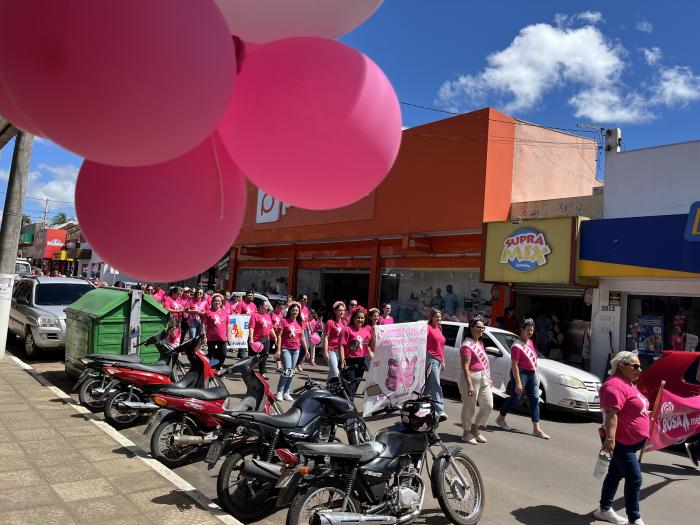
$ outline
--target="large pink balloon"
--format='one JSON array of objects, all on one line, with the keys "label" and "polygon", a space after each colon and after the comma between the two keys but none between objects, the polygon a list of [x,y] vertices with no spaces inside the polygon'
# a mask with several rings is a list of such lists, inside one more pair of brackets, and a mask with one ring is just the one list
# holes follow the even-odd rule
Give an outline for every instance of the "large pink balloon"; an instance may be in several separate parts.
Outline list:
[{"label": "large pink balloon", "polygon": [[363,54],[337,41],[317,38],[293,38],[271,42],[261,46],[248,55],[239,77],[230,108],[219,127],[220,134],[236,163],[250,180],[265,191],[292,205],[312,209],[330,209],[345,206],[367,195],[381,183],[395,160],[401,140],[401,117],[399,103],[391,84],[378,66]]},{"label": "large pink balloon", "polygon": [[300,36],[313,36],[329,38],[335,38],[350,32],[371,16],[381,4],[383,0],[215,0],[229,24],[230,32],[246,41],[261,43],[284,38]]},{"label": "large pink balloon", "polygon": [[0,71],[17,104],[46,135],[61,146],[97,162],[125,166],[139,166],[163,162],[181,155],[195,147],[211,134],[227,107],[235,78],[235,49],[226,23],[213,0],[128,0],[110,1],[76,0],[64,1],[22,0],[0,2]]},{"label": "large pink balloon", "polygon": [[76,184],[76,210],[82,231],[93,249],[108,263],[127,275],[143,280],[162,282],[182,280],[203,272],[218,262],[230,249],[239,231],[244,217],[246,193],[245,180],[226,152],[219,138],[215,135],[185,155],[162,164],[136,168],[115,167],[87,161],[83,163]]},{"label": "large pink balloon", "polygon": [[42,135],[39,129],[31,122],[29,118],[18,106],[4,84],[0,70],[0,115],[16,127],[34,135]]}]

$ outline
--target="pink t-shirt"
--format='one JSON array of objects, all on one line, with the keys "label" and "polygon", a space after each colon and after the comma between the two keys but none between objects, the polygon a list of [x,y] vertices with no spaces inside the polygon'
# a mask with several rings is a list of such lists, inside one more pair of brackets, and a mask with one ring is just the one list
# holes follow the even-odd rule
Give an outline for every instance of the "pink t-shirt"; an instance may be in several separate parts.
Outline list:
[{"label": "pink t-shirt", "polygon": [[338,350],[343,334],[346,329],[345,323],[341,320],[337,322],[335,320],[329,319],[325,324],[324,330],[324,334],[328,337],[328,350]]},{"label": "pink t-shirt", "polygon": [[157,292],[153,292],[152,296],[157,302],[162,303],[166,295],[165,291],[161,289]]},{"label": "pink t-shirt", "polygon": [[223,308],[219,308],[218,310],[207,310],[202,318],[206,329],[206,336],[208,341],[226,341],[227,339],[229,322],[229,316]]},{"label": "pink t-shirt", "polygon": [[209,305],[211,305],[212,299],[212,295],[205,295],[205,299]]},{"label": "pink t-shirt", "polygon": [[280,321],[281,337],[281,343],[282,349],[295,350],[301,348],[301,343],[302,329],[299,323],[295,320],[290,322],[285,317]]},{"label": "pink t-shirt", "polygon": [[538,357],[532,340],[528,340],[526,344],[518,338],[511,347],[511,360],[515,360],[520,370],[537,371],[537,361]]},{"label": "pink t-shirt", "polygon": [[309,332],[310,334],[318,332],[320,325],[319,321],[315,319],[313,319],[308,323],[309,327]]},{"label": "pink t-shirt", "polygon": [[248,303],[242,301],[239,303],[239,309],[238,313],[242,315],[248,315],[252,316],[253,314],[257,312],[257,307],[254,302]]},{"label": "pink t-shirt", "polygon": [[394,320],[393,317],[389,316],[385,317],[381,315],[380,314],[379,320],[379,324],[381,325],[394,324]]},{"label": "pink t-shirt", "polygon": [[341,343],[344,348],[344,354],[345,358],[361,358],[369,355],[369,344],[371,340],[371,327],[367,326],[364,326],[358,329],[353,326],[347,326],[341,336]]},{"label": "pink t-shirt", "polygon": [[280,313],[276,313],[272,312],[270,315],[273,322],[273,328],[276,330],[280,328],[283,317]]},{"label": "pink t-shirt", "polygon": [[307,306],[303,306],[301,309],[300,313],[302,320],[302,327],[303,329],[307,329],[308,325],[309,315],[309,310]]},{"label": "pink t-shirt", "polygon": [[[202,299],[199,301],[194,300],[190,302],[189,307],[190,309],[194,309],[197,313],[201,314],[205,313],[208,308],[209,310],[209,306],[207,303],[205,299]],[[193,318],[196,315],[192,315]]]},{"label": "pink t-shirt", "polygon": [[439,327],[435,327],[429,324],[428,326],[427,343],[427,353],[440,361],[444,361],[444,348],[446,339]]},{"label": "pink t-shirt", "polygon": [[269,314],[264,314],[257,312],[250,318],[249,328],[253,330],[253,341],[260,341],[265,338],[268,338],[273,328],[273,322]]},{"label": "pink t-shirt", "polygon": [[[168,295],[163,301],[163,305],[166,310],[180,310],[183,306],[179,298],[174,299]],[[180,313],[169,313],[173,319],[180,319]]]},{"label": "pink t-shirt", "polygon": [[185,310],[183,314],[184,319],[189,317],[189,315],[187,312],[188,308],[189,310],[189,305],[192,299],[189,295],[186,296],[182,295],[179,300],[182,306]]},{"label": "pink t-shirt", "polygon": [[485,370],[489,371],[489,364],[488,357],[484,349],[483,343],[480,341],[475,341],[469,338],[467,338],[463,343],[460,349],[460,356],[469,357],[469,371],[476,372]]},{"label": "pink t-shirt", "polygon": [[633,445],[649,437],[650,426],[649,409],[649,401],[636,387],[617,375],[613,375],[604,382],[600,389],[600,400],[602,408],[612,408],[616,410],[618,419],[615,440],[624,445]]}]

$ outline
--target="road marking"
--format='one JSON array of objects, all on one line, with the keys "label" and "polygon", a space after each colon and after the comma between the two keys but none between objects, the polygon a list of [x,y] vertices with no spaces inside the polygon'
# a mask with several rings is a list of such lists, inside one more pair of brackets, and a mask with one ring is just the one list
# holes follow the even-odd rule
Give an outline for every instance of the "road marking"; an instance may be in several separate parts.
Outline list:
[{"label": "road marking", "polygon": [[71,396],[52,384],[31,366],[8,352],[8,356],[40,383],[60,398],[64,400],[86,419],[94,424],[155,471],[174,485],[198,504],[209,511],[213,516],[226,525],[244,525],[239,521],[224,511],[200,491],[169,468],[149,456],[146,452],[104,421],[100,420],[97,416],[74,400]]}]

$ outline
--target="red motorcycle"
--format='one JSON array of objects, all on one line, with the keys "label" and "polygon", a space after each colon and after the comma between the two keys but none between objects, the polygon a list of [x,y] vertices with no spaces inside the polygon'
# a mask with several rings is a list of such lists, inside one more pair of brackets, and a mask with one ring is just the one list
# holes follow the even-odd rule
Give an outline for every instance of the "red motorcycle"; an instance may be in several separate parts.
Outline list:
[{"label": "red motorcycle", "polygon": [[103,367],[103,371],[111,380],[105,390],[106,399],[104,407],[105,420],[117,428],[125,428],[133,424],[145,414],[158,410],[159,406],[150,402],[150,395],[168,387],[179,389],[198,389],[223,387],[223,384],[210,364],[209,360],[201,349],[203,335],[190,340],[174,350],[176,354],[185,353],[191,365],[190,370],[178,381],[175,375],[175,364],[177,357],[169,364],[146,365],[133,363],[114,363]]},{"label": "red motorcycle", "polygon": [[246,394],[236,405],[232,404],[230,394],[224,385],[206,389],[166,387],[151,395],[151,401],[161,409],[153,414],[143,434],[147,434],[154,429],[150,442],[152,456],[171,468],[186,464],[198,450],[208,446],[220,435],[221,421],[216,419],[213,414],[249,412],[263,412],[268,415],[280,414],[281,410],[267,381],[258,371],[259,356],[255,355],[240,361],[228,368],[223,375],[228,376],[240,373],[246,388]]}]

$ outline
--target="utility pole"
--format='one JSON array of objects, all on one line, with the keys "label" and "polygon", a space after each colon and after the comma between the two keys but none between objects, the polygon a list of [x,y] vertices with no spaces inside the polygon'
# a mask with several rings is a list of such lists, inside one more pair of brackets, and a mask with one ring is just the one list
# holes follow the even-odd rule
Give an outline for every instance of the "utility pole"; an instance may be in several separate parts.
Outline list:
[{"label": "utility pole", "polygon": [[11,302],[11,296],[14,283],[14,273],[22,221],[23,204],[27,190],[29,169],[33,142],[33,135],[19,131],[16,136],[4,207],[2,224],[0,228],[0,359],[4,359]]},{"label": "utility pole", "polygon": [[49,202],[48,197],[45,201],[45,206],[43,214],[43,221],[45,228],[48,224],[49,204]]}]

